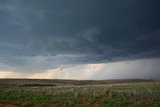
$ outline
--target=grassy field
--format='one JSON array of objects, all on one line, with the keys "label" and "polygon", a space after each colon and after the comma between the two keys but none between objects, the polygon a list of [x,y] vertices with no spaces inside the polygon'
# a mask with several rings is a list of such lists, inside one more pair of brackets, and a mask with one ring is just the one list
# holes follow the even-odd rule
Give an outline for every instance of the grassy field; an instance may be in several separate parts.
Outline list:
[{"label": "grassy field", "polygon": [[160,107],[160,82],[158,81],[146,80],[111,80],[97,81],[93,81],[63,80],[44,80],[18,79],[1,79],[0,82],[0,107],[10,106],[11,107]]}]

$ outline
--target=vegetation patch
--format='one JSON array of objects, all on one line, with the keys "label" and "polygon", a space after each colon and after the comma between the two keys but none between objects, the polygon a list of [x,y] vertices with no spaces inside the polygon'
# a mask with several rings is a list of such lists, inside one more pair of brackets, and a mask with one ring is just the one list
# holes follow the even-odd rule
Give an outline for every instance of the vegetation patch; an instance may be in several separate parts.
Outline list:
[{"label": "vegetation patch", "polygon": [[[0,107],[10,106],[13,107],[160,107],[160,83],[158,80],[156,83],[146,82],[137,82],[131,83],[130,81],[122,83],[112,84],[108,84],[108,82],[104,83],[104,81],[78,81],[80,83],[77,84],[84,84],[82,85],[74,85],[77,81],[69,80],[68,81],[62,80],[0,80],[1,81],[2,81],[0,85]],[[7,88],[3,86],[6,84]],[[53,84],[58,84],[58,86],[57,86]]]},{"label": "vegetation patch", "polygon": [[53,86],[57,86],[53,84],[41,84],[35,83],[33,84],[29,84],[19,85],[19,87],[40,87]]}]

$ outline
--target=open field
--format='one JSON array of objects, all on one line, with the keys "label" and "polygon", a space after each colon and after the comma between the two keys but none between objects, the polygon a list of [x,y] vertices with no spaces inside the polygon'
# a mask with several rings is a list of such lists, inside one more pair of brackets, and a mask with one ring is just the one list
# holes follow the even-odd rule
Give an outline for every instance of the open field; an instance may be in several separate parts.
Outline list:
[{"label": "open field", "polygon": [[88,80],[84,81],[74,80],[51,80],[29,79],[0,79],[0,107],[147,107],[145,106],[154,107],[159,107],[160,105],[160,81],[146,80],[104,80],[98,81],[100,80],[94,81]]}]

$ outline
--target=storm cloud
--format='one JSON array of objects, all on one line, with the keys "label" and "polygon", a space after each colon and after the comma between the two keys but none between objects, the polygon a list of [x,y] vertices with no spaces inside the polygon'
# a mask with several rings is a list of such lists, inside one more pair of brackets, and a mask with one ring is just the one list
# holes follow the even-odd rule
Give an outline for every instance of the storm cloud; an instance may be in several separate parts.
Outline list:
[{"label": "storm cloud", "polygon": [[111,63],[112,62],[131,60],[154,58],[160,58],[160,13],[159,15],[160,7],[160,1],[158,0],[121,0],[51,0],[0,0],[0,66],[0,70],[9,70],[21,72],[35,72],[50,69],[56,69],[63,65],[91,64]]}]

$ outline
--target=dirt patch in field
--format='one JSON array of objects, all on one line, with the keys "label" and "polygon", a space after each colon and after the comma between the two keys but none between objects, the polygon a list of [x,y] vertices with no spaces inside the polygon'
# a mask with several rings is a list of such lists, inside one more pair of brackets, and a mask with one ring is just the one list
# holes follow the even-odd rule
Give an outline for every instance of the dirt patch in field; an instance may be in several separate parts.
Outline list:
[{"label": "dirt patch in field", "polygon": [[16,103],[12,102],[8,102],[3,100],[0,100],[0,107],[18,107]]},{"label": "dirt patch in field", "polygon": [[11,104],[0,104],[0,107],[19,107]]}]

